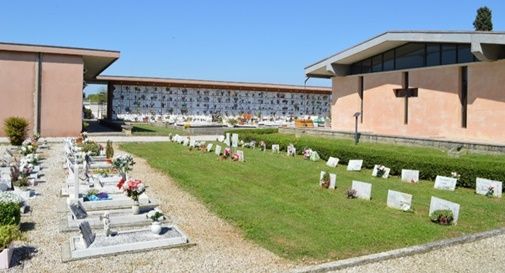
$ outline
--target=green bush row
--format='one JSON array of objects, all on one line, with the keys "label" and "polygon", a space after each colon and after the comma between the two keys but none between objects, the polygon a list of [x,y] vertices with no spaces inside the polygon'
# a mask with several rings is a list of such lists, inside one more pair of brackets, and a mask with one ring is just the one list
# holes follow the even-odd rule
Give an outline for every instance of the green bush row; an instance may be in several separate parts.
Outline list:
[{"label": "green bush row", "polygon": [[224,131],[227,133],[249,134],[273,134],[278,133],[278,128],[262,128],[260,129],[232,129]]},{"label": "green bush row", "polygon": [[297,137],[293,135],[272,133],[270,134],[257,134],[247,131],[241,131],[239,137],[245,141],[259,141],[263,140],[269,148],[272,144],[279,144],[281,150],[286,150],[287,146],[291,143],[296,147],[298,154],[302,154],[304,148],[310,148],[318,152],[322,160],[326,160],[331,156],[340,158],[339,163],[345,164],[352,159],[363,159],[363,168],[372,169],[376,163],[391,168],[390,175],[400,175],[402,169],[414,169],[420,171],[420,179],[429,180],[434,180],[437,175],[451,176],[451,172],[456,172],[462,176],[458,181],[458,186],[463,187],[474,188],[476,178],[480,177],[494,180],[505,181],[505,163],[500,161],[480,160],[469,158],[453,158],[449,157],[444,153],[427,149],[425,151],[421,148],[387,147],[383,145],[362,145],[364,144],[355,145],[350,141],[313,137],[309,136]]}]

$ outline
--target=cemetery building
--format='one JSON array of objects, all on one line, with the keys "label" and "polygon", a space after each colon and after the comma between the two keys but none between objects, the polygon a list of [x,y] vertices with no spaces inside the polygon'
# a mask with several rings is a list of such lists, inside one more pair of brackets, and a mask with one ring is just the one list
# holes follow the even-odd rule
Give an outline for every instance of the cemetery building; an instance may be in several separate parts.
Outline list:
[{"label": "cemetery building", "polygon": [[404,32],[386,32],[335,54],[305,68],[307,77],[327,78],[332,80],[331,129],[338,131],[353,131],[355,124],[354,113],[359,112],[358,124],[361,132],[378,135],[463,141],[505,144],[505,34],[501,32],[427,32],[408,31]]},{"label": "cemetery building", "polygon": [[301,118],[324,119],[329,116],[331,89],[324,87],[314,87],[290,85],[215,81],[159,78],[112,76],[100,76],[96,79],[108,85],[108,116],[114,119],[118,118],[135,121],[156,120],[176,122],[189,119],[204,124],[212,123],[212,116],[219,116],[223,119],[246,117],[258,120],[262,120],[279,125],[294,118]]},{"label": "cemetery building", "polygon": [[[0,43],[0,123],[2,124],[5,119],[12,116],[24,117],[29,123],[30,132],[40,132],[42,136],[76,136],[81,132],[82,124],[83,90],[85,82],[94,80],[97,76],[119,57],[119,52],[115,51],[64,47],[5,43]],[[4,136],[5,134],[0,125],[0,136]]]}]

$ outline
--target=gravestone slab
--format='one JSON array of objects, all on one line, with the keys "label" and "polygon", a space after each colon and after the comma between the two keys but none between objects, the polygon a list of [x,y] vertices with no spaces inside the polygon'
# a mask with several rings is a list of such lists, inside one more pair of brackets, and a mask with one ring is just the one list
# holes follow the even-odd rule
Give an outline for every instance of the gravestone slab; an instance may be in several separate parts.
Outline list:
[{"label": "gravestone slab", "polygon": [[226,135],[224,143],[228,146],[232,145],[231,144],[230,133],[226,133]]},{"label": "gravestone slab", "polygon": [[85,247],[88,248],[94,241],[96,237],[97,236],[93,233],[91,228],[88,222],[86,221],[84,221],[79,225],[79,229],[81,233],[82,242],[83,242]]},{"label": "gravestone slab", "polygon": [[213,144],[211,143],[209,145],[208,143],[206,150],[208,151],[206,152],[211,152],[212,150]]},{"label": "gravestone slab", "polygon": [[457,181],[457,179],[456,178],[441,176],[437,175],[434,186],[435,189],[439,189],[444,190],[454,191],[456,187]]},{"label": "gravestone slab", "polygon": [[[384,174],[380,177],[384,178],[388,178],[390,173],[391,169],[384,166],[382,166],[384,168]],[[372,176],[377,177],[379,169],[381,166],[381,165],[376,164],[375,166],[374,164],[374,168],[372,172]]]},{"label": "gravestone slab", "polygon": [[280,145],[276,144],[273,144],[271,148],[272,149],[272,153],[279,153],[280,151]]},{"label": "gravestone slab", "polygon": [[363,161],[364,160],[349,160],[347,168],[347,171],[360,171],[362,167]]},{"label": "gravestone slab", "polygon": [[218,136],[217,140],[220,142],[224,142],[225,138],[225,137],[221,135],[219,136]]},{"label": "gravestone slab", "polygon": [[404,211],[407,211],[411,209],[412,205],[412,195],[410,194],[405,193],[392,190],[388,190],[387,203],[388,207]]},{"label": "gravestone slab", "polygon": [[296,148],[293,146],[288,146],[287,149],[287,156],[293,156],[293,158],[296,154]]},{"label": "gravestone slab", "polygon": [[362,199],[370,200],[371,199],[372,185],[373,184],[369,183],[358,181],[353,180],[352,182],[352,186],[351,188],[356,191],[356,197]]},{"label": "gravestone slab", "polygon": [[338,158],[332,157],[330,156],[327,161],[326,164],[329,167],[335,168],[338,164],[339,160]]},{"label": "gravestone slab", "polygon": [[234,133],[231,137],[232,147],[238,147],[239,139],[238,134]]},{"label": "gravestone slab", "polygon": [[85,219],[88,215],[86,211],[80,202],[76,202],[69,205],[72,215],[77,219]]},{"label": "gravestone slab", "polygon": [[189,146],[191,147],[195,147],[196,145],[196,141],[194,139],[190,139]]},{"label": "gravestone slab", "polygon": [[430,217],[432,213],[437,210],[451,210],[453,213],[454,219],[452,223],[457,224],[457,223],[459,216],[460,205],[456,203],[446,200],[432,196],[431,199],[429,213]]},{"label": "gravestone slab", "polygon": [[245,160],[243,151],[239,150],[238,149],[236,153],[237,153],[239,157],[239,161],[242,162],[246,161]]},{"label": "gravestone slab", "polygon": [[413,183],[417,183],[419,180],[419,172],[418,170],[402,169],[401,176],[401,181]]},{"label": "gravestone slab", "polygon": [[215,154],[219,156],[220,154],[221,156],[221,152],[222,148],[220,145],[216,145],[215,150]]},{"label": "gravestone slab", "polygon": [[[335,189],[336,187],[336,174],[331,173],[329,174],[330,178],[330,184],[328,188],[329,189]],[[322,187],[323,181],[322,183],[323,176],[324,176],[326,172],[321,170],[320,177],[319,185]]]},{"label": "gravestone slab", "polygon": [[486,195],[491,187],[493,188],[493,196],[496,197],[501,198],[502,194],[502,191],[503,183],[499,181],[495,181],[489,179],[479,178],[480,177],[476,178],[476,192],[477,194]]}]

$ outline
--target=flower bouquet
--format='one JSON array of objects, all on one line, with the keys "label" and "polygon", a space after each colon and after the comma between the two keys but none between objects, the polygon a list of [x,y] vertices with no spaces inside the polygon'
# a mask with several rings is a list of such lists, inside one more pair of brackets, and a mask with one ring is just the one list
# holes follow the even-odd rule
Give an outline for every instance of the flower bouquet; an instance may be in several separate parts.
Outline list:
[{"label": "flower bouquet", "polygon": [[222,157],[223,159],[227,159],[232,155],[231,153],[231,149],[228,147],[224,149]]},{"label": "flower bouquet", "polygon": [[21,147],[21,154],[25,156],[29,154],[32,154],[36,152],[36,149],[34,145],[33,146],[31,142],[27,142],[29,143],[23,143],[23,145]]},{"label": "flower bouquet", "polygon": [[161,210],[160,210],[157,208],[154,209],[150,211],[146,214],[146,218],[150,219],[154,222],[159,222],[165,220],[165,217]]},{"label": "flower bouquet", "polygon": [[118,184],[118,187],[122,186],[121,187],[128,197],[130,197],[134,202],[132,209],[133,214],[139,214],[140,210],[139,205],[139,196],[143,193],[145,192],[145,187],[142,181],[141,180],[133,179],[125,181],[123,181],[123,177]]},{"label": "flower bouquet", "polygon": [[240,159],[240,155],[238,153],[234,153],[231,157],[232,160],[235,161],[239,161]]},{"label": "flower bouquet", "polygon": [[264,141],[260,141],[259,146],[261,151],[266,151],[266,143]]},{"label": "flower bouquet", "polygon": [[120,172],[125,173],[132,170],[132,166],[136,164],[135,163],[132,156],[127,154],[122,154],[124,155],[120,155],[114,159],[112,163],[113,167],[120,171]]},{"label": "flower bouquet", "polygon": [[309,160],[311,156],[313,151],[311,150],[313,149],[307,148],[305,149],[304,149],[303,153],[304,159],[308,160],[308,158]]}]

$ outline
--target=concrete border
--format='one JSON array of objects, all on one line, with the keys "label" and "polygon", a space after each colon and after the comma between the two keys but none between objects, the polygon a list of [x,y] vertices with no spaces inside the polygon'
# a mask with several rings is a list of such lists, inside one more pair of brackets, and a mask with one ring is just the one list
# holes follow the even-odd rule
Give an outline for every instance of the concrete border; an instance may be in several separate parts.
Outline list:
[{"label": "concrete border", "polygon": [[341,260],[331,262],[317,265],[302,267],[288,272],[294,273],[317,273],[333,271],[383,261],[412,255],[425,253],[430,251],[448,247],[472,242],[496,236],[505,234],[505,228],[501,228],[479,233],[467,235],[455,238],[447,239],[409,247],[391,250],[389,251]]}]

